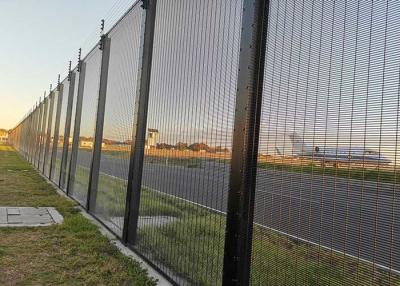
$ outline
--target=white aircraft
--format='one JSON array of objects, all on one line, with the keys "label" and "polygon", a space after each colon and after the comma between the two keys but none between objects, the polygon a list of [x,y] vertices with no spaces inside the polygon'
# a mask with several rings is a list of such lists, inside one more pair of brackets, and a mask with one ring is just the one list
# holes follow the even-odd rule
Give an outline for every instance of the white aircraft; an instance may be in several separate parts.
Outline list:
[{"label": "white aircraft", "polygon": [[347,147],[311,146],[305,143],[303,139],[296,133],[288,134],[292,143],[294,154],[297,157],[306,158],[318,161],[323,165],[330,163],[337,167],[341,163],[354,163],[361,164],[384,165],[392,164],[392,160],[384,156],[378,152],[371,149],[357,146]]}]

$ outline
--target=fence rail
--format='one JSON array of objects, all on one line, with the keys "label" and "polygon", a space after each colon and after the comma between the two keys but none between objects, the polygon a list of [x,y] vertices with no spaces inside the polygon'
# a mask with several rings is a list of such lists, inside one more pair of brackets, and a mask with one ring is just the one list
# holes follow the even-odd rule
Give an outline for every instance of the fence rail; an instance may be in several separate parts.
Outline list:
[{"label": "fence rail", "polygon": [[148,0],[136,2],[110,30],[102,35],[98,43],[42,101],[38,103],[10,133],[10,143],[36,168],[92,214],[131,248],[177,285],[400,285],[400,218],[398,188],[398,141],[400,97],[400,1],[194,0]]}]

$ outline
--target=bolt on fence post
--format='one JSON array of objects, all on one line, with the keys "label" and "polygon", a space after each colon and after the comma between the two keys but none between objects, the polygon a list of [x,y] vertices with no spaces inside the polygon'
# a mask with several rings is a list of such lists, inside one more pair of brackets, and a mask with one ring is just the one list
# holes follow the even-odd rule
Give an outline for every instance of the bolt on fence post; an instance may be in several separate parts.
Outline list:
[{"label": "bolt on fence post", "polygon": [[238,73],[236,103],[231,166],[229,184],[228,204],[226,226],[223,277],[223,285],[248,285],[250,277],[251,253],[254,210],[254,200],[256,179],[259,130],[263,84],[269,4],[269,0],[243,0],[243,11]]},{"label": "bolt on fence post", "polygon": [[62,190],[66,181],[66,174],[68,154],[68,150],[69,142],[71,127],[72,116],[73,104],[77,104],[73,102],[74,96],[76,77],[76,73],[69,71],[69,87],[67,107],[66,114],[65,127],[63,141],[63,148],[61,160],[59,186]]},{"label": "bolt on fence post", "polygon": [[57,93],[58,91],[57,106],[56,112],[55,125],[53,139],[53,144],[51,157],[50,162],[49,179],[51,179],[52,178],[55,166],[55,162],[57,153],[58,143],[59,133],[59,129],[61,113],[63,94],[63,90],[64,86],[60,82],[60,74],[58,78]]},{"label": "bolt on fence post", "polygon": [[[107,35],[102,35],[100,42],[100,48],[102,51],[101,67],[99,87],[99,92],[96,122],[94,141],[90,171],[89,183],[88,188],[87,203],[86,207],[88,211],[94,210],[96,203],[97,195],[97,191],[99,172],[100,165],[103,134],[104,117],[105,109],[109,63],[111,44],[111,40]],[[105,22],[102,22],[103,27]]]},{"label": "bolt on fence post", "polygon": [[55,95],[54,91],[50,91],[49,97],[48,98],[50,106],[49,107],[47,125],[47,131],[46,136],[45,147],[43,163],[42,173],[45,175],[46,163],[49,158],[49,152],[51,140],[51,132],[53,117],[54,103],[54,99]]},{"label": "bolt on fence post", "polygon": [[123,231],[123,242],[130,245],[134,245],[136,240],[140,201],[140,197],[142,176],[144,153],[147,119],[148,104],[149,96],[152,59],[157,0],[143,0],[141,7],[144,9],[141,26],[140,47],[140,52],[138,68],[136,96],[135,103],[134,120],[132,132],[132,140],[128,179],[125,213]]},{"label": "bolt on fence post", "polygon": [[77,154],[79,145],[80,125],[81,123],[82,107],[85,79],[86,68],[86,64],[84,61],[80,61],[79,66],[79,77],[78,90],[75,113],[75,118],[73,134],[73,139],[71,151],[71,161],[69,167],[69,177],[65,179],[67,179],[67,192],[68,196],[71,192],[74,184],[75,179],[75,175],[77,160]]}]

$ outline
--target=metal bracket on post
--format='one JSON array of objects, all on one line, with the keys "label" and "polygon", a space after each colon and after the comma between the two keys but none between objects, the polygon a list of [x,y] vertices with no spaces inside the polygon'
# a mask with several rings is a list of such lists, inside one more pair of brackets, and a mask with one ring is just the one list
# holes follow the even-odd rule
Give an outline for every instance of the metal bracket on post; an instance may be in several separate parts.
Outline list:
[{"label": "metal bracket on post", "polygon": [[58,95],[57,100],[57,107],[56,112],[55,125],[53,139],[53,145],[51,157],[50,162],[50,166],[49,177],[51,180],[54,171],[55,165],[56,156],[58,151],[59,127],[60,123],[61,112],[63,93],[63,84],[60,83],[60,73],[58,76],[57,87],[57,91]]},{"label": "metal bracket on post", "polygon": [[144,15],[142,19],[141,30],[141,38],[140,55],[138,67],[136,98],[135,102],[134,123],[132,131],[132,139],[130,160],[124,222],[123,233],[123,243],[134,246],[136,239],[137,233],[140,199],[143,165],[147,118],[151,72],[153,47],[157,0],[143,0]]},{"label": "metal bracket on post", "polygon": [[264,71],[269,4],[269,0],[244,0],[243,9],[237,90],[232,152],[228,199],[225,241],[223,275],[223,285],[249,285],[254,209],[254,202],[257,166],[258,144],[261,107]]},{"label": "metal bracket on post", "polygon": [[73,135],[73,139],[71,153],[71,161],[69,167],[69,176],[67,179],[67,194],[69,195],[73,190],[75,178],[77,154],[79,145],[80,128],[82,111],[82,107],[84,88],[86,68],[86,63],[80,60],[79,61],[78,65],[79,69],[79,76],[78,91],[76,105],[76,110],[74,126]]},{"label": "metal bracket on post", "polygon": [[94,141],[90,171],[89,183],[88,190],[87,203],[86,207],[88,211],[94,210],[96,204],[97,196],[97,190],[99,174],[100,163],[101,157],[101,151],[103,136],[103,129],[107,87],[108,73],[109,63],[111,44],[111,39],[105,35],[102,35],[102,52],[101,67],[99,87],[99,92],[97,112],[95,132]]}]

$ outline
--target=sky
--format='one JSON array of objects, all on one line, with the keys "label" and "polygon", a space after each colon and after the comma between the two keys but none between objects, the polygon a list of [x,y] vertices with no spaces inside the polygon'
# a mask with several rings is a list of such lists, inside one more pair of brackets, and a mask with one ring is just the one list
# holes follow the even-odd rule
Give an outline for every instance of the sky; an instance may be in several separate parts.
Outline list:
[{"label": "sky", "polygon": [[[260,132],[260,152],[269,154],[279,152],[285,154],[293,153],[288,134],[295,132],[309,145],[321,147],[359,146],[375,150],[395,160],[400,160],[397,155],[399,134],[400,87],[399,26],[400,1],[383,1],[362,3],[358,1],[287,1],[271,1],[269,21]],[[241,0],[223,1],[205,0],[190,2],[184,0],[158,1],[147,126],[160,131],[160,142],[168,144],[202,142],[214,146],[230,147],[234,119],[241,19]],[[0,25],[14,42],[7,41],[0,48],[7,51],[0,53],[1,64],[0,93],[8,96],[0,101],[12,106],[0,114],[0,127],[5,118],[12,122],[3,127],[12,127],[56,78],[58,71],[65,75],[68,58],[76,59],[76,49],[94,29],[94,40],[85,46],[91,48],[98,38],[96,27],[113,3],[85,1],[83,6],[77,2],[62,3],[56,0],[38,9],[36,2],[25,1],[22,8],[17,5],[22,2],[0,0],[1,5],[12,7],[7,9],[0,8],[5,17],[0,17]],[[125,141],[131,135],[136,87],[140,13],[131,13],[113,30],[104,127],[104,138]],[[88,60],[82,108],[81,136],[93,138],[100,63],[100,50],[96,50]],[[58,26],[62,18],[75,19],[62,27]],[[56,16],[55,10],[62,11],[65,17]],[[81,7],[81,15],[75,15],[77,7]],[[121,14],[128,7],[121,7]]]},{"label": "sky", "polygon": [[0,127],[8,129],[14,127],[24,115],[43,95],[44,91],[48,92],[50,84],[56,85],[57,75],[61,73],[61,81],[67,74],[69,60],[73,60],[73,65],[76,65],[79,46],[83,48],[83,54],[97,41],[101,19],[106,18],[106,30],[132,4],[133,0],[50,0],[0,0],[0,33],[1,37],[0,54]]}]

